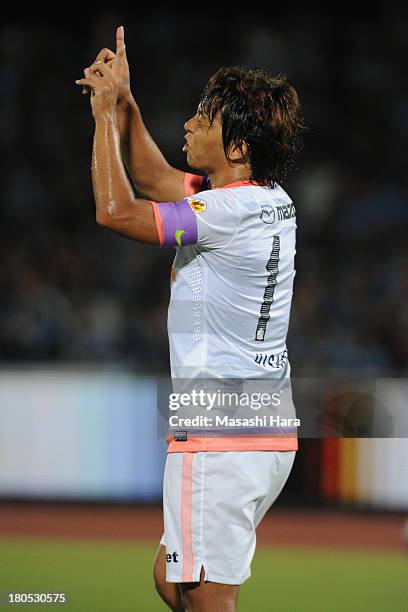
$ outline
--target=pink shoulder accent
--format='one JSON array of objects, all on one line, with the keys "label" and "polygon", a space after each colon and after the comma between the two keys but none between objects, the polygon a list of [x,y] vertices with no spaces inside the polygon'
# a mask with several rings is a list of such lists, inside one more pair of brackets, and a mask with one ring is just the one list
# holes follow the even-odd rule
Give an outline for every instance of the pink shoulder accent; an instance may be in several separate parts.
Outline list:
[{"label": "pink shoulder accent", "polygon": [[184,180],[184,189],[186,196],[190,196],[195,194],[201,191],[203,177],[199,175],[191,174],[193,173],[185,173]]},{"label": "pink shoulder accent", "polygon": [[152,205],[157,229],[159,237],[160,242],[160,246],[163,246],[164,242],[164,228],[163,221],[161,216],[159,207],[156,202],[152,201],[150,201]]}]

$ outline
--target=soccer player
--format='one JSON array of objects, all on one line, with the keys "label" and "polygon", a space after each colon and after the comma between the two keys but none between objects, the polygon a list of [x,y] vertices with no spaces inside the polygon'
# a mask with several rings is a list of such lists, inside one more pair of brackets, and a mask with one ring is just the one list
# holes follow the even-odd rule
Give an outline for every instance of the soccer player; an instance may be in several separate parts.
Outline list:
[{"label": "soccer player", "polygon": [[[194,115],[185,124],[185,151],[189,166],[205,175],[183,172],[169,165],[147,131],[132,93],[122,25],[116,31],[116,52],[104,48],[82,78],[75,82],[91,93],[90,101],[95,124],[92,159],[92,175],[97,224],[139,242],[175,248],[168,325],[172,380],[186,379],[284,380],[291,376],[286,341],[293,287],[296,219],[294,204],[280,184],[291,168],[300,143],[299,132],[303,129],[298,94],[284,76],[271,76],[261,69],[221,68],[208,80]],[[172,610],[223,612],[236,610],[239,587],[250,575],[250,566],[255,548],[255,528],[280,493],[290,473],[298,447],[296,432],[290,431],[283,435],[201,435],[177,429],[169,435],[163,494],[164,530],[154,564],[154,579],[159,594]],[[125,170],[125,165],[138,193],[144,197],[136,197]]]}]

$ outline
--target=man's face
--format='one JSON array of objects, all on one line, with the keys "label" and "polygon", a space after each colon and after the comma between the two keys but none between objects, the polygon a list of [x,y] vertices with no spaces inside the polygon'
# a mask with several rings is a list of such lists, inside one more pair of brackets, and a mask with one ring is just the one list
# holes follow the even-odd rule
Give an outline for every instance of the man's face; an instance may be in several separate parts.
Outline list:
[{"label": "man's face", "polygon": [[186,142],[183,149],[187,154],[187,163],[193,168],[202,170],[208,173],[226,165],[227,163],[223,147],[222,136],[222,126],[218,115],[211,125],[207,117],[202,112],[199,107],[196,114],[184,124]]}]

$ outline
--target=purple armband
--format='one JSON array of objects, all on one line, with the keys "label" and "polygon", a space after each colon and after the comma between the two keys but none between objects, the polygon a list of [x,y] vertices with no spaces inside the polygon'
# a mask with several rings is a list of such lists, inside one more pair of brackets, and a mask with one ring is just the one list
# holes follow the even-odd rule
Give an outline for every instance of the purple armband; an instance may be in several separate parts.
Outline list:
[{"label": "purple armband", "polygon": [[152,202],[153,209],[161,246],[182,246],[196,243],[198,238],[198,229],[196,217],[186,198],[178,202],[160,203]]}]

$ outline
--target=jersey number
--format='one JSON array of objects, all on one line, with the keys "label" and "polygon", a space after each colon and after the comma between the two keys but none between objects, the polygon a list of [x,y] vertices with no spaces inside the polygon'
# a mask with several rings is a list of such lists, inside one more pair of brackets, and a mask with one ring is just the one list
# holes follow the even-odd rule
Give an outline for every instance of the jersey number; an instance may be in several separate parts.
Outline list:
[{"label": "jersey number", "polygon": [[274,236],[271,253],[268,261],[266,265],[266,268],[269,273],[260,311],[260,316],[258,320],[255,337],[255,341],[264,341],[267,323],[270,318],[270,309],[273,302],[275,289],[277,282],[277,280],[280,247],[280,240],[279,236]]}]

